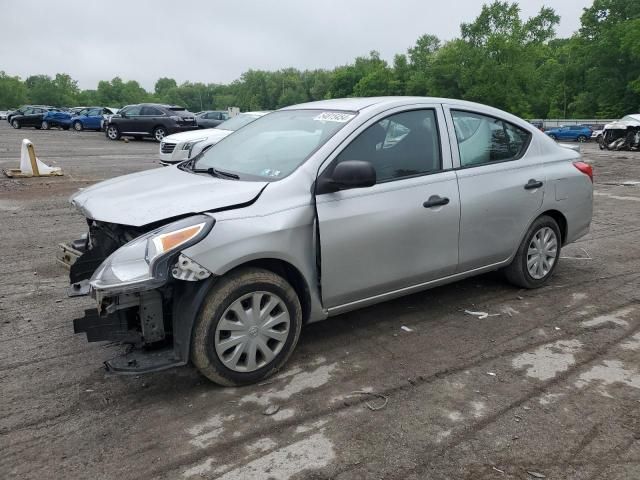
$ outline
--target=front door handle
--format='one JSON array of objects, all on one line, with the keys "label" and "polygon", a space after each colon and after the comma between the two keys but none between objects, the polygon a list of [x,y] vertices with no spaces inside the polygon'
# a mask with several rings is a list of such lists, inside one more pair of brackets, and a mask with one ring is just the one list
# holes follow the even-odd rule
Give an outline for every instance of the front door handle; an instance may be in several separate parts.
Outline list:
[{"label": "front door handle", "polygon": [[428,200],[423,203],[424,208],[429,208],[447,205],[450,201],[449,198],[445,197],[441,197],[437,195],[432,195]]},{"label": "front door handle", "polygon": [[542,181],[538,181],[534,179],[530,179],[526,185],[523,187],[527,190],[535,189],[539,188],[543,186],[543,182]]}]

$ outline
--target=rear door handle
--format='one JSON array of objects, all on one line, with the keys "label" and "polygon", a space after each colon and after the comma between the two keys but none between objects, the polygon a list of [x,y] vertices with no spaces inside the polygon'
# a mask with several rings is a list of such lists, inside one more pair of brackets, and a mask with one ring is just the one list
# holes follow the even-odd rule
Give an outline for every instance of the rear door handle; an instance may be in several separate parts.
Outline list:
[{"label": "rear door handle", "polygon": [[538,181],[534,179],[530,179],[526,185],[523,187],[527,190],[535,189],[539,188],[543,186],[543,182],[542,181]]},{"label": "rear door handle", "polygon": [[424,208],[430,208],[434,207],[447,205],[450,201],[449,198],[445,197],[441,197],[437,195],[432,195],[428,200],[423,203]]}]

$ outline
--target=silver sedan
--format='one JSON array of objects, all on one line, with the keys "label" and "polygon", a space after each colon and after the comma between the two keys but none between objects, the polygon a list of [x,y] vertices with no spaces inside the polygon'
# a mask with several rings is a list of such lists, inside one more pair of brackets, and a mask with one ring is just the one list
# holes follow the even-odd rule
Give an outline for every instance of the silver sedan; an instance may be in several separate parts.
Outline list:
[{"label": "silver sedan", "polygon": [[587,234],[592,216],[592,171],[575,150],[561,146],[525,121],[503,111],[470,102],[436,98],[386,97],[330,100],[293,106],[268,114],[232,134],[192,160],[176,166],[142,172],[102,182],[75,195],[71,202],[88,218],[90,229],[83,242],[74,242],[80,255],[71,269],[72,292],[91,292],[98,306],[75,321],[75,332],[86,332],[88,340],[117,340],[158,348],[139,350],[107,362],[108,368],[119,373],[141,373],[193,363],[208,378],[224,386],[258,382],[282,368],[296,346],[303,325],[345,312],[489,271],[503,270],[509,282],[524,289],[545,286],[558,266],[561,247]]}]

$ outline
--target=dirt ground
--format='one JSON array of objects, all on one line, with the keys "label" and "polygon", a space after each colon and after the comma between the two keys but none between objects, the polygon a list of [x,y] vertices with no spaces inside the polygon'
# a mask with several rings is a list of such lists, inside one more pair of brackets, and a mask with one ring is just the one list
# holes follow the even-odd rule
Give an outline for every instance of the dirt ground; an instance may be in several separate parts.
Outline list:
[{"label": "dirt ground", "polygon": [[[304,328],[299,345],[286,369],[265,384],[235,389],[217,388],[189,367],[138,377],[119,377],[106,374],[101,363],[123,351],[121,346],[87,343],[83,335],[73,335],[72,320],[93,304],[90,298],[66,298],[67,271],[55,262],[56,245],[86,231],[84,219],[68,206],[67,197],[77,189],[100,180],[143,169],[156,168],[158,144],[150,141],[110,142],[99,132],[13,130],[0,121],[0,168],[17,167],[21,138],[31,139],[41,160],[64,168],[64,178],[10,180],[0,176],[0,238],[3,249],[0,270],[0,478],[5,479],[339,479],[640,479],[640,183],[640,152],[600,152],[592,143],[582,147],[586,160],[594,165],[596,174],[595,215],[590,235],[564,249],[558,271],[548,287],[533,291],[517,290],[505,283],[497,272],[351,313]],[[464,310],[493,314],[482,320]],[[264,415],[274,405],[278,413]]]}]

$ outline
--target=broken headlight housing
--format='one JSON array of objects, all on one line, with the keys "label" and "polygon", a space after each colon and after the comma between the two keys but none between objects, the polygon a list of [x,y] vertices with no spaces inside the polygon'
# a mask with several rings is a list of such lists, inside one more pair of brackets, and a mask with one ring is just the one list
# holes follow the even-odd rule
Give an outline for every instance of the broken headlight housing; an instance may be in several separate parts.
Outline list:
[{"label": "broken headlight housing", "polygon": [[166,225],[136,238],[118,249],[106,259],[94,273],[90,281],[91,290],[120,293],[157,288],[166,282],[169,274],[169,266],[171,261],[180,250],[198,243],[209,233],[215,222],[213,218],[206,215],[195,215]]}]

